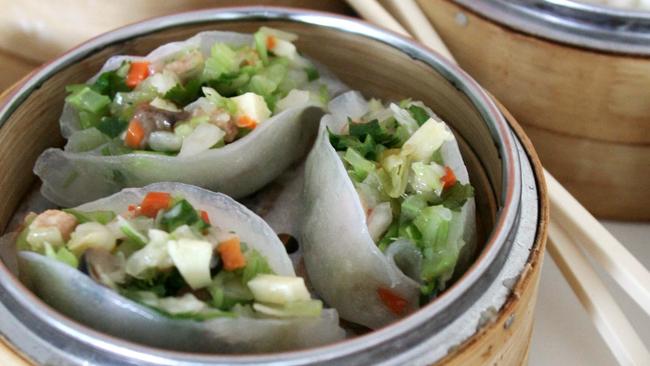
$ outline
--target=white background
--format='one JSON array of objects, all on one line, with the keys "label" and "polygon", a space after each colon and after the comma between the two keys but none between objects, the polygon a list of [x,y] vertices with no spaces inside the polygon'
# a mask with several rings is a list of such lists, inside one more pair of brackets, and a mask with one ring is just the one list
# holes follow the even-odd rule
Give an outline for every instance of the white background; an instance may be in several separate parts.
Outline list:
[{"label": "white background", "polygon": [[[529,359],[529,366],[581,365],[598,366],[617,365],[616,361],[589,318],[581,305],[550,256],[547,251],[545,256],[536,311],[532,343]],[[650,224],[610,222],[602,222],[646,267],[650,269]],[[597,270],[641,338],[645,341],[646,346],[650,349],[650,316],[645,314],[601,269]]]}]

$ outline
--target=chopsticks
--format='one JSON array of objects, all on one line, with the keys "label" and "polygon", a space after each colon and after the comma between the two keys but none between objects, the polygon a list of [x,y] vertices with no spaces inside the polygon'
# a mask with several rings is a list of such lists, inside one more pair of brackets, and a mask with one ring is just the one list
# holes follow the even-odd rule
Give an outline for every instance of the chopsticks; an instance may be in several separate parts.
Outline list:
[{"label": "chopsticks", "polygon": [[[638,335],[631,326],[603,283],[589,263],[581,248],[589,253],[594,259],[641,307],[650,316],[650,272],[583,207],[551,174],[544,170],[551,208],[551,221],[549,229],[549,252],[594,322],[599,332],[617,359],[622,364],[647,364],[650,360],[650,354]],[[419,41],[456,63],[453,57],[414,0],[386,0],[384,1]],[[393,18],[376,0],[349,0],[347,1],[364,19],[404,35],[404,29],[395,19],[387,20],[387,16]]]},{"label": "chopsticks", "polygon": [[548,250],[562,273],[590,317],[592,321],[617,360],[622,365],[646,365],[650,358],[643,342],[629,322],[616,302],[589,262],[586,256],[572,240],[566,230],[557,221],[551,220],[549,227],[549,237]]}]

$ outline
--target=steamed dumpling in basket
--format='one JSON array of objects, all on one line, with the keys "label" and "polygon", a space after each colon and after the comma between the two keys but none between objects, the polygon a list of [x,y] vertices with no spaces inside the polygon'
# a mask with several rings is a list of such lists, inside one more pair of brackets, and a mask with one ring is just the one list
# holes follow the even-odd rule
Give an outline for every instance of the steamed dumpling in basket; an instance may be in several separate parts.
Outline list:
[{"label": "steamed dumpling in basket", "polygon": [[23,229],[18,236],[10,234],[2,238],[3,254],[8,247],[17,247],[19,277],[37,296],[62,313],[86,325],[109,334],[146,345],[181,351],[219,353],[256,353],[301,349],[325,344],[344,338],[344,332],[339,326],[336,310],[322,308],[322,302],[311,298],[302,278],[296,276],[283,244],[265,222],[246,208],[227,196],[180,183],[158,183],[139,189],[127,189],[109,197],[68,210],[51,210],[27,216]]},{"label": "steamed dumpling in basket", "polygon": [[114,193],[125,187],[138,187],[161,181],[178,181],[225,193],[235,198],[249,195],[275,178],[290,165],[303,157],[312,143],[323,108],[331,96],[346,88],[320,66],[300,55],[295,46],[297,35],[264,27],[253,35],[214,31],[200,33],[185,41],[163,45],[146,56],[116,56],[109,59],[99,73],[85,84],[68,86],[65,106],[60,121],[62,135],[68,140],[64,149],[48,149],[38,159],[34,171],[43,181],[42,192],[46,198],[59,205],[70,207]]},{"label": "steamed dumpling in basket", "polygon": [[329,106],[331,114],[324,116],[316,142],[306,162],[305,185],[305,210],[302,228],[302,245],[307,272],[313,286],[326,303],[339,311],[342,318],[374,329],[383,326],[412,312],[444,290],[455,270],[460,258],[471,252],[475,245],[475,206],[472,187],[455,138],[449,128],[424,103],[408,100],[384,105],[378,100],[367,101],[357,92],[348,92],[332,100]]}]

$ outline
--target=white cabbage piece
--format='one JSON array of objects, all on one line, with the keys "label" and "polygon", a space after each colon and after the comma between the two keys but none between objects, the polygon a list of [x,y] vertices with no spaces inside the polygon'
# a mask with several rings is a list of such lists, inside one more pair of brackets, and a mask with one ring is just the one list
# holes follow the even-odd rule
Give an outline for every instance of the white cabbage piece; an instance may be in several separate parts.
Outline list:
[{"label": "white cabbage piece", "polygon": [[[386,325],[401,317],[391,312],[381,300],[377,291],[382,287],[390,290],[407,301],[405,313],[417,310],[420,284],[414,280],[419,272],[420,260],[414,248],[400,240],[392,243],[383,254],[372,239],[372,233],[369,229],[363,205],[340,157],[330,143],[326,127],[328,114],[321,122],[318,138],[306,161],[303,221],[301,226],[302,246],[306,266],[311,284],[327,304],[338,310],[341,318],[375,329]],[[475,202],[470,198],[459,212],[454,212],[449,231],[448,241],[460,245],[473,246],[475,241]],[[442,144],[442,156],[444,163],[452,168],[461,183],[469,183],[469,176],[456,141],[454,137]],[[358,95],[346,95],[337,98],[344,98],[348,101],[356,99]],[[351,113],[358,113],[358,107],[361,103],[356,102]],[[343,117],[348,111],[342,110],[336,113]],[[371,230],[376,230],[373,222]],[[337,104],[336,98],[331,104]],[[433,119],[439,120],[434,114]]]},{"label": "white cabbage piece", "polygon": [[[52,148],[46,150],[35,164],[34,171],[43,181],[42,194],[51,201],[62,206],[74,206],[112,194],[126,187],[141,187],[152,183],[164,181],[179,181],[224,193],[235,198],[240,198],[256,191],[280,175],[284,170],[304,156],[310,147],[318,128],[318,122],[323,112],[319,101],[309,100],[303,103],[284,109],[264,122],[248,135],[221,148],[207,150],[190,156],[169,156],[152,153],[137,153],[109,156],[103,156],[100,152],[104,145],[98,145],[91,151],[79,152],[86,145],[79,141],[78,134],[89,135],[80,128],[76,111],[66,103],[60,121],[61,132],[64,137],[76,141],[64,150]],[[169,43],[158,48],[145,57],[117,56],[110,58],[91,82],[103,72],[116,69],[126,60],[146,59],[152,62],[153,67],[181,52],[198,47],[206,58],[210,53],[211,46],[216,42],[238,45],[251,44],[253,39],[251,35],[229,32],[210,31],[200,33],[186,41]],[[318,63],[313,62],[321,77],[305,86],[306,90],[318,89],[318,83],[326,84],[330,96],[335,96],[348,88]],[[92,144],[101,144],[101,139]]]},{"label": "white cabbage piece", "polygon": [[[255,318],[243,314],[236,318],[224,317],[200,321],[168,318],[117,293],[98,284],[78,270],[39,254],[31,252],[20,252],[18,256],[20,276],[24,283],[44,301],[62,313],[97,330],[122,338],[151,346],[191,352],[228,353],[246,353],[275,352],[308,348],[337,341],[344,337],[344,331],[339,327],[337,311],[330,309],[323,310],[320,317],[310,318]],[[157,183],[138,189],[127,189],[109,197],[77,207],[79,211],[108,210],[123,212],[132,202],[139,202],[149,191],[165,191],[184,196],[195,208],[207,211],[219,226],[236,232],[249,247],[256,250],[267,259],[269,265],[276,274],[283,276],[295,276],[292,264],[282,244],[273,231],[264,221],[242,205],[225,195],[179,183]],[[154,299],[158,305],[162,304],[174,312],[182,312],[187,308],[198,308],[199,303],[190,299]],[[7,235],[0,241],[3,246],[14,245],[14,236]]]}]

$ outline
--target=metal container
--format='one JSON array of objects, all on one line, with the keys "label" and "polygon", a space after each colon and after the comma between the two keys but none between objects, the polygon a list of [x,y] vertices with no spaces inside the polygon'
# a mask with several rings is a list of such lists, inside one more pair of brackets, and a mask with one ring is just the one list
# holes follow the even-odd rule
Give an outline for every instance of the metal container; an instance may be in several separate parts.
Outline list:
[{"label": "metal container", "polygon": [[186,38],[202,30],[213,29],[252,32],[262,25],[285,29],[300,35],[297,47],[308,56],[322,63],[349,85],[370,96],[391,99],[410,97],[424,101],[455,129],[476,190],[479,223],[484,239],[474,263],[443,295],[407,318],[379,330],[332,345],[298,352],[254,355],[210,355],[165,351],[128,342],[94,331],[59,314],[31,293],[12,275],[4,264],[0,264],[0,331],[10,347],[27,359],[38,364],[61,365],[87,364],[100,365],[128,364],[137,365],[292,364],[430,364],[441,360],[447,364],[459,364],[468,359],[490,361],[493,356],[510,359],[513,364],[525,360],[532,327],[532,314],[546,233],[547,206],[539,162],[527,139],[520,130],[512,131],[503,115],[483,89],[458,68],[412,41],[354,19],[323,13],[277,8],[232,8],[185,13],[150,20],[113,31],[88,42],[46,65],[21,84],[6,98],[0,109],[0,171],[0,191],[3,197],[0,208],[0,227],[6,228],[34,181],[30,168],[38,154],[46,147],[62,144],[58,134],[58,118],[63,101],[63,88],[65,84],[82,82],[94,73],[109,55],[126,53],[143,54],[163,43]]}]

